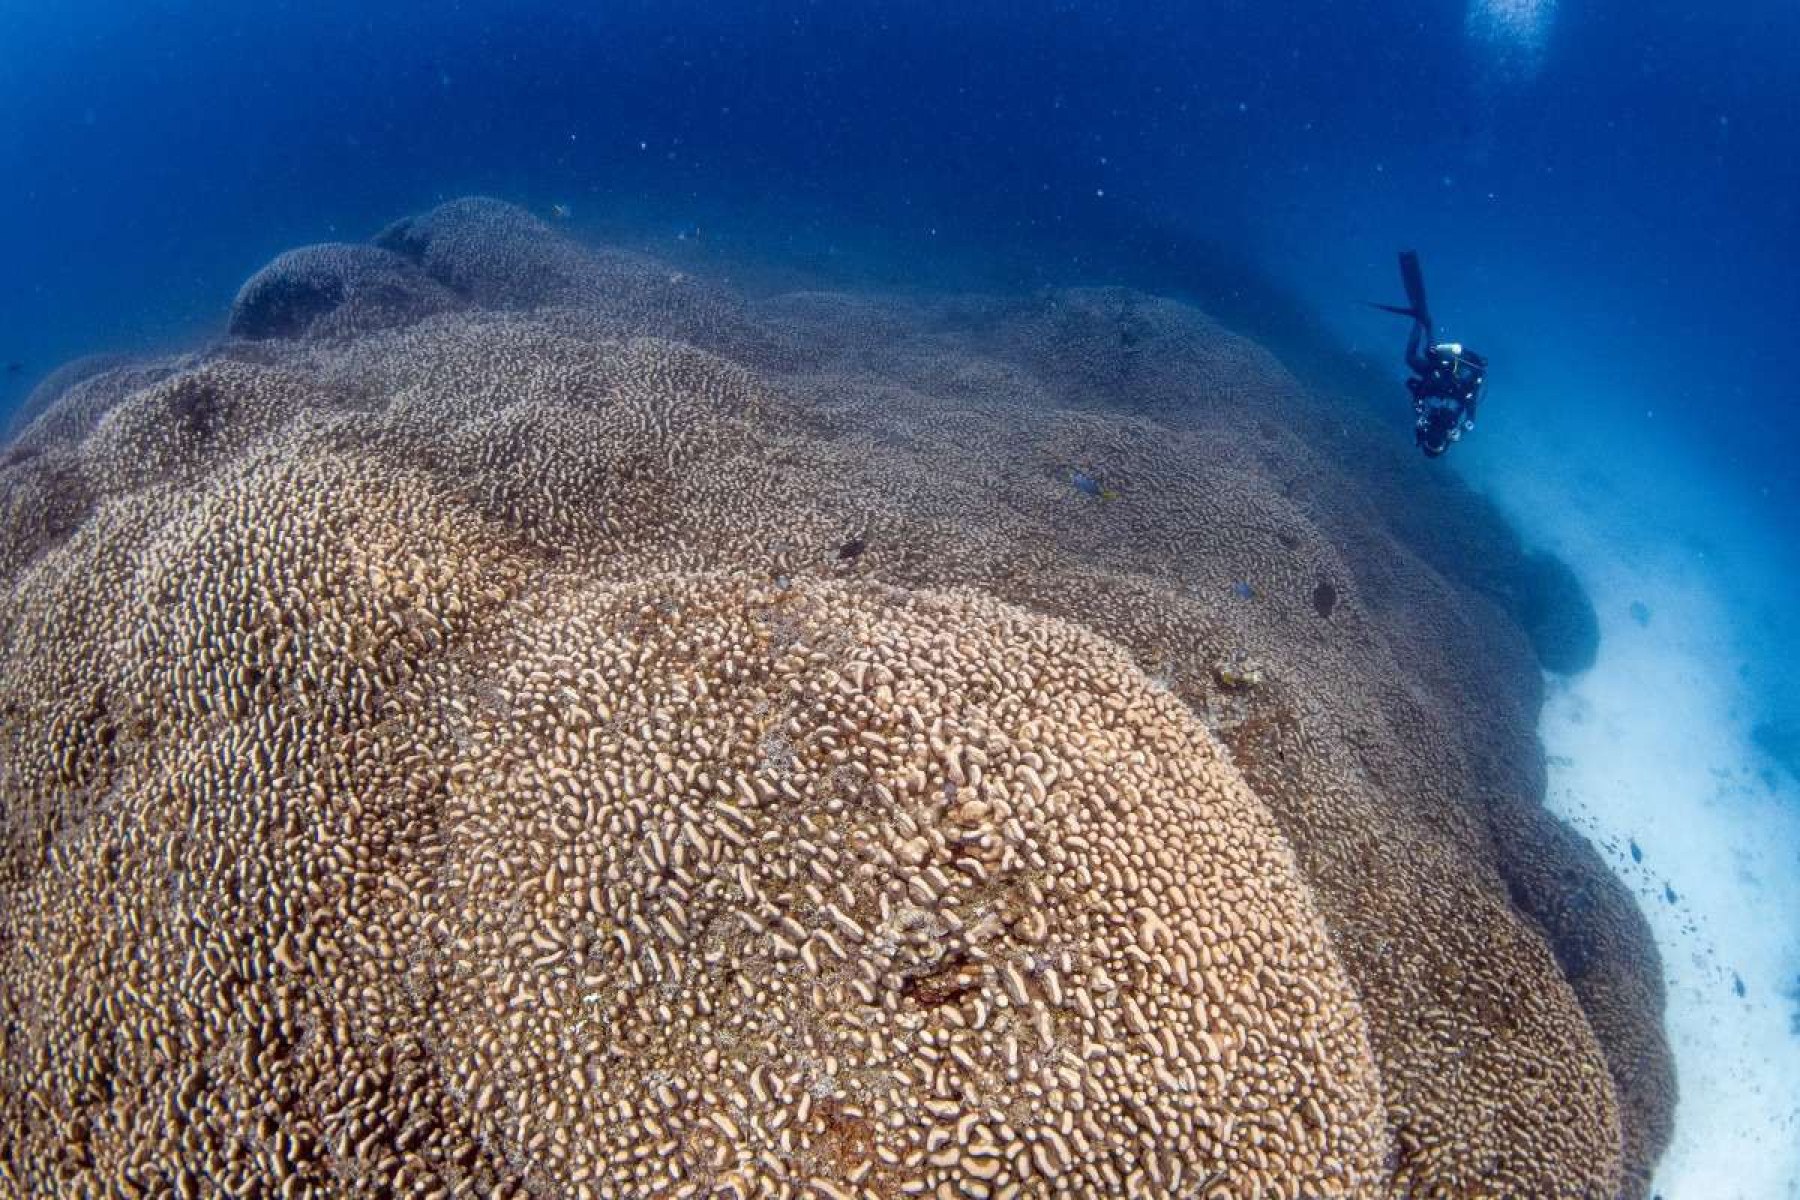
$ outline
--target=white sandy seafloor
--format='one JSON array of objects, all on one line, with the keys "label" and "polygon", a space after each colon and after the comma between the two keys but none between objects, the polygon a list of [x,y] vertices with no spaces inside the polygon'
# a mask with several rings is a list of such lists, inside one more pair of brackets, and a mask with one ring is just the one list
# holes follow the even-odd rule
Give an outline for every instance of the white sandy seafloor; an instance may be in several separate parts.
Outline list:
[{"label": "white sandy seafloor", "polygon": [[1800,782],[1762,754],[1750,740],[1758,709],[1751,688],[1760,675],[1787,669],[1757,614],[1794,571],[1778,535],[1716,489],[1675,473],[1671,454],[1614,452],[1603,464],[1571,458],[1568,444],[1549,436],[1540,451],[1527,444],[1474,456],[1472,475],[1517,521],[1528,541],[1562,555],[1579,575],[1597,607],[1603,640],[1595,668],[1568,681],[1551,678],[1540,730],[1549,760],[1549,807],[1587,835],[1636,895],[1660,946],[1668,992],[1667,1025],[1681,1090],[1674,1135],[1654,1182],[1662,1200],[1761,1200],[1800,1197],[1800,835]]}]

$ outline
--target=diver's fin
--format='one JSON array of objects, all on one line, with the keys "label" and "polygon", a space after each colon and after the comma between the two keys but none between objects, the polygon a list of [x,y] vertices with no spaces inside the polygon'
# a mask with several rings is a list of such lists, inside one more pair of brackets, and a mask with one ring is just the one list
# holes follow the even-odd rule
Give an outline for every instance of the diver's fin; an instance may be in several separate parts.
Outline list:
[{"label": "diver's fin", "polygon": [[1419,258],[1416,251],[1406,250],[1399,253],[1400,272],[1410,308],[1409,313],[1428,327],[1432,327]]}]

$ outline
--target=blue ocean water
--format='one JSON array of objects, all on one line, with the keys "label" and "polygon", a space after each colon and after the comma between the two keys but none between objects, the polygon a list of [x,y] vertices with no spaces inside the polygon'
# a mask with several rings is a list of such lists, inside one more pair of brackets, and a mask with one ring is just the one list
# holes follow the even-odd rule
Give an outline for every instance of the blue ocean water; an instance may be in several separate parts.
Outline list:
[{"label": "blue ocean water", "polygon": [[[1696,5],[1665,0],[1382,0],[1372,3],[861,3],[325,3],[8,3],[0,11],[0,413],[59,363],[84,353],[189,345],[219,334],[235,288],[278,251],[307,242],[364,239],[395,217],[461,194],[499,195],[546,214],[562,205],[575,232],[647,248],[757,289],[800,277],[901,289],[1119,282],[1186,298],[1271,346],[1310,381],[1346,394],[1346,417],[1411,437],[1399,359],[1404,323],[1363,304],[1400,300],[1395,250],[1419,249],[1443,330],[1487,353],[1494,367],[1478,429],[1445,461],[1515,516],[1527,541],[1561,553],[1596,598],[1603,640],[1593,676],[1554,684],[1544,740],[1573,772],[1551,782],[1601,838],[1636,807],[1654,850],[1673,859],[1704,814],[1718,815],[1718,857],[1691,859],[1680,890],[1708,896],[1708,879],[1755,875],[1758,887],[1719,886],[1704,953],[1725,954],[1777,1014],[1800,977],[1789,897],[1800,894],[1800,844],[1790,844],[1800,775],[1800,413],[1792,382],[1800,271],[1800,7],[1777,0]],[[1639,780],[1622,765],[1691,732],[1712,781]],[[1751,1105],[1792,1133],[1800,1106],[1792,1079]],[[1723,979],[1724,957],[1675,990]]]}]

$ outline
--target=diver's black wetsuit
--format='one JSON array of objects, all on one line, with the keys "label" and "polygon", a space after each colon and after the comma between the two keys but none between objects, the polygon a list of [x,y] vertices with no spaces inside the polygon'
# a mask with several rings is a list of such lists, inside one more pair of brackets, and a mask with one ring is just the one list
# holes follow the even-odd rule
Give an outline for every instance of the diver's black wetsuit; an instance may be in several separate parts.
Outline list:
[{"label": "diver's black wetsuit", "polygon": [[1420,351],[1417,344],[1428,339],[1423,324],[1416,324],[1408,344],[1407,363],[1417,376],[1406,381],[1415,410],[1415,441],[1428,457],[1437,457],[1474,425],[1485,379],[1486,359],[1455,344],[1432,345]]}]

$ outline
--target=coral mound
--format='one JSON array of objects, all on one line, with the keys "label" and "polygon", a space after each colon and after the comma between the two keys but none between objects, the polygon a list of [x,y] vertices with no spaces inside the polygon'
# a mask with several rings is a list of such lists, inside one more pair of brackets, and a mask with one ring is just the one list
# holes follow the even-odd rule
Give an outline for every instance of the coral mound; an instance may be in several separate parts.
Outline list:
[{"label": "coral mound", "polygon": [[[569,1139],[542,1149],[544,1167],[634,1195],[699,1177],[729,1194],[821,1179],[887,1196],[947,1185],[1180,1195],[1214,1175],[1256,1189],[1348,1195],[1377,1175],[1380,1097],[1356,1005],[1275,826],[1180,704],[1153,694],[1125,655],[1081,631],[977,597],[681,578],[657,586],[583,592],[551,606],[496,650],[500,682],[469,724],[441,819],[447,864],[419,922],[454,947],[438,994],[462,1057],[452,1086],[470,1094],[509,1074],[524,1085],[491,1093],[497,1129],[548,1121]],[[672,1144],[648,1164],[627,1151]]]},{"label": "coral mound", "polygon": [[1654,955],[1631,903],[1588,848],[1542,813],[1533,646],[1504,610],[1439,575],[1395,535],[1346,469],[1267,414],[1312,403],[1264,352],[1178,304],[1112,291],[906,303],[808,293],[747,302],[632,253],[586,250],[510,205],[468,199],[390,227],[375,248],[314,247],[277,260],[240,297],[239,337],[191,358],[72,374],[0,461],[0,1183],[6,1194],[762,1196],[1589,1196],[1640,1195],[1672,1104]]},{"label": "coral mound", "polygon": [[244,284],[232,307],[229,328],[232,335],[250,339],[314,337],[346,337],[408,323],[460,304],[456,294],[421,272],[407,259],[377,247],[323,243],[283,253]]}]

